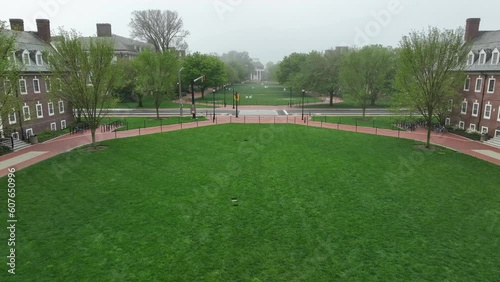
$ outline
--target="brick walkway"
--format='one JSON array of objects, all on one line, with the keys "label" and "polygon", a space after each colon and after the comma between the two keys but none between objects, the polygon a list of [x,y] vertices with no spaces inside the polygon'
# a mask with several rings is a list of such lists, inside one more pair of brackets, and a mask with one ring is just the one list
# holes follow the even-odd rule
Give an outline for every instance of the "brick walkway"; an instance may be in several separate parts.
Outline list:
[{"label": "brick walkway", "polygon": [[[34,145],[19,151],[6,155],[0,157],[0,176],[6,176],[8,167],[14,167],[18,170],[81,146],[86,145],[91,143],[90,131],[69,135],[64,135],[52,140],[39,144]],[[284,124],[294,124],[338,130],[355,132],[415,140],[420,141],[425,141],[426,137],[426,132],[423,128],[413,132],[400,131],[350,126],[308,121],[302,121],[300,116],[253,117],[244,117],[236,118],[232,116],[217,116],[217,124],[238,123]],[[430,140],[434,144],[445,147],[495,164],[500,165],[500,149],[496,148],[453,134],[439,134],[433,133]],[[100,141],[158,133],[205,126],[216,125],[211,121],[202,121],[190,123],[155,127],[138,130],[123,131],[117,132],[96,133],[96,140]]]}]

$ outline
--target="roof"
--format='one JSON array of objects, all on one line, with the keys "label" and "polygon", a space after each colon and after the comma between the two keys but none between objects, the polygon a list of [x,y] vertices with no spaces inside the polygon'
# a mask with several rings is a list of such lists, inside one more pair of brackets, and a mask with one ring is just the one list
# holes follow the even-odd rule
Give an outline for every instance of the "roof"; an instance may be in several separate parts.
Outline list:
[{"label": "roof", "polygon": [[22,62],[22,54],[26,49],[30,55],[30,65],[23,65],[21,72],[48,72],[49,70],[48,65],[43,55],[44,61],[42,65],[36,65],[36,55],[38,52],[45,53],[50,50],[53,50],[52,46],[39,38],[36,34],[36,32],[4,30],[7,34],[16,36],[15,44],[16,48],[16,62]]},{"label": "roof", "polygon": [[[466,71],[473,72],[500,72],[500,63],[492,63],[493,55],[493,51],[496,49],[500,51],[500,30],[496,31],[480,31],[478,37],[472,42],[471,52],[474,53],[474,64],[466,66]],[[486,62],[483,64],[479,64],[480,53],[483,51],[486,53]],[[500,54],[496,55],[500,57]]]},{"label": "roof", "polygon": [[88,43],[92,40],[111,40],[112,42],[115,53],[121,53],[131,55],[137,55],[141,51],[147,48],[151,49],[152,47],[150,44],[140,41],[135,40],[128,38],[116,35],[112,35],[112,37],[83,37],[81,38],[83,42]]}]

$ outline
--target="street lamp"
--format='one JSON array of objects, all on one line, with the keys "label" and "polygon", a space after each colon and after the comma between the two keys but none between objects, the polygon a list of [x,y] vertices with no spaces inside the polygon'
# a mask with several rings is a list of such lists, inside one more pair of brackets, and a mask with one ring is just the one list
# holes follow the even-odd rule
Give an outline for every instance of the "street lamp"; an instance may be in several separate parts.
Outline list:
[{"label": "street lamp", "polygon": [[239,96],[238,92],[237,91],[235,95],[236,105],[236,118],[240,117],[239,116],[238,112]]},{"label": "street lamp", "polygon": [[224,107],[226,107],[226,85],[223,85],[224,89]]},{"label": "street lamp", "polygon": [[302,90],[302,120],[304,120],[304,104],[305,90]]},{"label": "street lamp", "polygon": [[179,93],[180,109],[180,115],[182,118],[183,114],[183,103],[182,96],[181,79],[181,72],[184,68],[183,66],[180,70],[179,68],[178,74],[179,84]]},{"label": "street lamp", "polygon": [[233,94],[233,107],[231,108],[235,109],[235,100],[236,100],[234,88],[232,88]]},{"label": "street lamp", "polygon": [[294,88],[290,87],[290,103],[289,104],[291,108],[292,106],[292,89]]},{"label": "street lamp", "polygon": [[213,89],[213,123],[215,123],[215,95],[216,91],[217,90]]}]

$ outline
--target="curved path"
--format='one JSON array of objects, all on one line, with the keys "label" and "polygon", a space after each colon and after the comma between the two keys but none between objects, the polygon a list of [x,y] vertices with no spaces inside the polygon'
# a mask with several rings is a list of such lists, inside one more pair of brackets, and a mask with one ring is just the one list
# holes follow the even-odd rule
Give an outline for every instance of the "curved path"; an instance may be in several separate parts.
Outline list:
[{"label": "curved path", "polygon": [[[232,116],[217,116],[216,123],[212,123],[212,120],[205,121],[148,128],[139,130],[133,130],[116,132],[97,132],[96,137],[97,141],[109,140],[119,138],[133,137],[143,135],[219,124],[236,123],[288,124],[293,124],[347,131],[409,139],[420,141],[425,141],[426,137],[426,131],[422,129],[412,132],[387,130],[325,123],[321,122],[313,122],[308,120],[302,121],[300,116],[292,116],[256,117],[256,116],[236,118]],[[40,144],[34,145],[13,153],[8,154],[0,157],[0,177],[4,176],[8,174],[8,168],[14,167],[16,171],[54,156],[91,143],[90,131],[86,132],[74,134],[73,135],[67,134]],[[500,149],[496,148],[453,134],[437,134],[433,133],[431,139],[431,143],[441,146],[496,164],[500,166]]]}]

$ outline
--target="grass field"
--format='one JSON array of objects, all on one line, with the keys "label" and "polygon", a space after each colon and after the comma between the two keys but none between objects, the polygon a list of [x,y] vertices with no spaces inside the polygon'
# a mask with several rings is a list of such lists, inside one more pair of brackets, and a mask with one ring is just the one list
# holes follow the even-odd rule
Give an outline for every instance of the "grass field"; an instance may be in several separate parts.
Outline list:
[{"label": "grass field", "polygon": [[[227,87],[232,90],[226,90],[226,105],[232,105],[232,95],[233,89],[240,94],[240,105],[244,106],[247,105],[268,105],[272,106],[289,105],[291,100],[294,105],[302,103],[302,99],[300,91],[293,91],[292,95],[292,99],[290,99],[290,90],[283,87],[283,86],[276,83],[247,83],[239,85],[231,86]],[[224,103],[224,92],[221,88],[215,95],[216,104],[220,105]],[[205,93],[205,99],[198,99],[199,102],[208,103],[213,103],[213,93]],[[306,103],[315,103],[323,101],[315,97],[305,96],[304,101]]]},{"label": "grass field", "polygon": [[[164,109],[165,108],[179,108],[180,106],[179,104],[174,102],[171,100],[167,100],[162,102],[160,108]],[[155,108],[153,99],[149,96],[145,96],[143,99],[143,108]],[[126,103],[120,103],[114,108],[123,108],[127,109],[132,108],[138,108],[138,102],[130,102]],[[184,106],[188,109],[191,103],[191,95],[190,97],[189,95],[184,97]],[[200,105],[198,106],[197,104],[197,108],[209,108],[206,106]]]},{"label": "grass field", "polygon": [[[339,103],[334,103],[331,107],[329,103],[328,103],[317,105],[307,105],[304,107],[309,108],[337,108],[341,109],[360,108],[359,104],[353,101],[349,100],[344,100],[343,102]],[[390,101],[386,99],[387,100],[383,100],[377,101],[376,105],[370,105],[366,107],[369,109],[384,108],[388,108],[391,106]]]},{"label": "grass field", "polygon": [[[160,121],[155,118],[141,117],[129,117],[121,119],[120,120],[124,121],[125,125],[117,129],[117,131],[133,130],[134,129],[150,127],[155,127],[165,125],[169,125],[183,123],[197,122],[194,120],[190,117],[172,117],[162,118]],[[205,117],[198,117],[197,120],[202,121],[207,120]],[[118,119],[115,118],[111,121]]]},{"label": "grass field", "polygon": [[[230,124],[103,142],[109,149],[88,153],[82,148],[53,158],[16,173],[17,194],[16,281],[330,281],[334,280],[365,281],[495,281],[500,275],[500,168],[492,164],[444,149],[440,151],[423,151],[415,147],[414,141],[291,125],[250,125]],[[6,190],[0,200],[0,218],[7,219]],[[5,226],[0,234],[6,263],[8,235]],[[5,265],[0,281],[9,281]],[[7,188],[7,178],[1,178],[1,186]],[[231,199],[237,197],[237,207]]]},{"label": "grass field", "polygon": [[311,119],[314,121],[322,121],[328,123],[340,124],[349,125],[356,125],[364,127],[378,128],[383,129],[397,130],[398,129],[395,125],[401,120],[410,119],[407,117],[385,116],[370,117],[348,116],[334,116],[336,117],[328,116],[316,116]]}]

